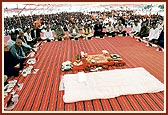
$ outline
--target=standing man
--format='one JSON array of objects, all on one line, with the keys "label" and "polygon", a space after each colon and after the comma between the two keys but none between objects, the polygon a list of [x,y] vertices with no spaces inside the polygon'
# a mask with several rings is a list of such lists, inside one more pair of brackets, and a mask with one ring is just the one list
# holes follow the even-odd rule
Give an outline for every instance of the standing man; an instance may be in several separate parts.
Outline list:
[{"label": "standing man", "polygon": [[35,38],[35,41],[40,41],[41,39],[40,32],[41,34],[41,29],[40,29],[36,26],[34,25],[33,29],[31,31],[31,36],[34,40]]}]

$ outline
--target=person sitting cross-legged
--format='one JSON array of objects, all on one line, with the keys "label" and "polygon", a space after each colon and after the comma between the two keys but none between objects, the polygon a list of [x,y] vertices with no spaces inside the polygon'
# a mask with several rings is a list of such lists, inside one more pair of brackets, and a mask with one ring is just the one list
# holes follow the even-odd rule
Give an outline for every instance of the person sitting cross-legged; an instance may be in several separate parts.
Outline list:
[{"label": "person sitting cross-legged", "polygon": [[[11,40],[10,38],[7,42],[9,48],[10,50],[11,46],[15,44],[17,37],[11,36]],[[28,49],[26,50],[28,51],[32,50],[32,47],[30,46],[26,43],[22,42],[22,48]],[[21,33],[22,33],[22,32],[21,31]],[[22,35],[23,37],[23,34]],[[20,38],[20,37],[19,36],[19,38]]]},{"label": "person sitting cross-legged", "polygon": [[19,70],[23,68],[20,68],[20,64],[19,60],[16,59],[9,50],[9,48],[7,44],[4,44],[4,74],[8,76],[8,77],[17,76],[19,75]]},{"label": "person sitting cross-legged", "polygon": [[134,37],[141,37],[137,40],[140,42],[142,41],[143,37],[148,37],[149,33],[149,29],[146,24],[146,22],[142,22],[142,25],[139,33],[137,33],[139,34]]},{"label": "person sitting cross-legged", "polygon": [[121,20],[119,20],[117,25],[116,26],[116,34],[119,35],[126,36],[126,31],[124,29],[124,25],[123,25]]},{"label": "person sitting cross-legged", "polygon": [[63,29],[64,28],[62,28],[60,23],[57,24],[57,29],[55,31],[56,35],[55,39],[56,41],[60,41],[64,40],[66,36],[65,37],[65,33]]},{"label": "person sitting cross-legged", "polygon": [[103,31],[102,33],[103,29],[103,28],[99,21],[100,20],[97,20],[95,25],[94,26],[94,37],[98,37],[103,38],[105,34]]},{"label": "person sitting cross-legged", "polygon": [[24,34],[25,38],[26,36],[27,44],[30,45],[32,47],[36,44],[35,39],[34,37],[34,40],[31,36],[31,29],[30,28],[26,28],[26,32]]},{"label": "person sitting cross-legged", "polygon": [[9,50],[15,59],[16,58],[20,63],[20,68],[23,68],[24,63],[23,65],[24,62],[27,58],[22,48],[22,40],[20,39],[16,39],[16,41],[14,45],[13,44]]},{"label": "person sitting cross-legged", "polygon": [[106,28],[106,35],[109,36],[115,37],[115,34],[113,26],[110,20]]},{"label": "person sitting cross-legged", "polygon": [[139,34],[141,27],[138,23],[138,20],[134,20],[134,24],[132,30],[129,35],[132,37],[137,36]]},{"label": "person sitting cross-legged", "polygon": [[27,39],[25,35],[24,37],[24,33],[25,32],[21,31],[19,33],[18,39],[21,39],[24,44],[25,45],[22,45],[23,50],[25,53],[29,53],[31,51],[32,47],[31,46],[27,44]]},{"label": "person sitting cross-legged", "polygon": [[156,27],[156,23],[153,23],[152,26],[151,30],[150,28],[149,36],[145,38],[148,42],[147,41],[147,46],[152,46],[152,44],[157,44],[159,36],[160,36],[160,32],[159,28]]},{"label": "person sitting cross-legged", "polygon": [[50,41],[55,39],[54,38],[52,32],[49,27],[50,26],[47,26],[46,31],[44,33],[44,37],[41,38],[44,40]]},{"label": "person sitting cross-legged", "polygon": [[156,44],[160,47],[164,49],[164,30],[162,30],[158,39],[157,43]]},{"label": "person sitting cross-legged", "polygon": [[82,30],[82,35],[81,36],[87,39],[91,39],[93,35],[91,32],[91,28],[89,27],[88,23],[85,23],[84,28]]},{"label": "person sitting cross-legged", "polygon": [[80,36],[79,31],[75,23],[72,23],[72,26],[70,30],[70,36],[69,34],[70,39],[73,39],[78,40],[78,39]]}]

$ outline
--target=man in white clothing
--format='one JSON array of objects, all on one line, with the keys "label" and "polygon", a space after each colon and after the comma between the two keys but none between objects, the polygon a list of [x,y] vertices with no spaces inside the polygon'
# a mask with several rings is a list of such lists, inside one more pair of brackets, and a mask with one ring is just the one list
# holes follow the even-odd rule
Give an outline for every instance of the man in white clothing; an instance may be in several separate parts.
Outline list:
[{"label": "man in white clothing", "polygon": [[48,26],[46,29],[46,32],[44,32],[44,37],[41,39],[46,40],[54,40],[54,38],[52,32]]},{"label": "man in white clothing", "polygon": [[110,20],[106,28],[106,35],[109,36],[115,37],[114,27],[113,26]]},{"label": "man in white clothing", "polygon": [[27,44],[31,46],[32,48],[35,43],[35,38],[34,40],[31,36],[31,32],[30,28],[26,28],[26,33],[25,31],[24,36],[26,36],[26,38]]},{"label": "man in white clothing", "polygon": [[119,20],[118,23],[115,28],[116,28],[116,32],[114,32],[118,35],[126,36],[126,31],[123,29],[125,28],[124,25],[123,25],[121,20]]},{"label": "man in white clothing", "polygon": [[160,28],[156,28],[156,23],[154,23],[153,22],[152,27],[149,32],[149,36],[146,38],[149,38],[149,41],[153,39],[158,39],[160,34],[159,29]]},{"label": "man in white clothing", "polygon": [[137,36],[140,31],[141,27],[138,23],[138,20],[134,20],[134,24],[131,32],[129,35],[132,36],[130,37]]},{"label": "man in white clothing", "polygon": [[159,28],[156,27],[156,23],[154,23],[153,22],[152,27],[150,30],[148,38],[147,36],[146,39],[148,41],[147,46],[149,45],[150,46],[152,45],[149,43],[154,43],[154,45],[157,41],[159,37],[160,33]]}]

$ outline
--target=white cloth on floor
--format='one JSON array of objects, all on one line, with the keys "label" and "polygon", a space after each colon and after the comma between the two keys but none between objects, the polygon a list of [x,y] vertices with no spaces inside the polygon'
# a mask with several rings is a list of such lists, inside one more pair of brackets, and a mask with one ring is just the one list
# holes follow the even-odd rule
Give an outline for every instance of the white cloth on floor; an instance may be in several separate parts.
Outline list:
[{"label": "white cloth on floor", "polygon": [[28,59],[27,62],[29,64],[35,64],[36,62],[36,58],[30,58],[32,59]]},{"label": "white cloth on floor", "polygon": [[81,82],[85,82],[86,81],[86,77],[84,72],[78,72],[78,81]]},{"label": "white cloth on floor", "polygon": [[86,73],[84,74],[87,80],[84,82],[79,82],[79,75],[81,74],[68,74],[63,76],[64,87],[65,87],[63,99],[65,103],[69,103],[74,102],[87,100],[98,99],[102,99],[113,98],[122,95],[137,94],[148,93],[152,93],[162,91],[164,90],[164,84],[163,84],[147,71],[143,68],[132,68],[130,69],[119,69],[107,71],[90,73]]}]

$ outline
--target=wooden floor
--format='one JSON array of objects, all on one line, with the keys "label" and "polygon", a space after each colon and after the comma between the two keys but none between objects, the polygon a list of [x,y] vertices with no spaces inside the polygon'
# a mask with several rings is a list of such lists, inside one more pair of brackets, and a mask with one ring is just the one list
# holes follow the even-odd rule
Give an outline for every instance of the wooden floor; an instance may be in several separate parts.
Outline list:
[{"label": "wooden floor", "polygon": [[[69,60],[75,59],[75,56],[80,53],[80,51],[88,52],[89,53],[100,52],[104,49],[108,50],[111,53],[116,53],[120,55],[126,62],[126,66],[120,67],[111,67],[108,69],[128,68],[139,67],[143,67],[164,84],[164,52],[157,52],[155,48],[147,47],[146,44],[138,42],[134,39],[130,37],[121,37],[119,36],[115,38],[109,38],[107,37],[103,39],[98,39],[94,38],[91,40],[83,40],[81,39],[77,41],[66,40],[61,42],[56,41],[52,42],[43,43],[41,47],[42,49],[38,51],[35,57],[38,58],[38,62],[34,64],[34,68],[40,69],[37,74],[28,75],[26,78],[21,75],[19,77],[13,78],[18,80],[18,83],[23,83],[24,85],[21,91],[16,92],[19,96],[19,101],[12,111],[165,111],[164,104],[164,92],[144,94],[130,95],[119,96],[119,97],[108,99],[99,99],[88,101],[84,101],[67,104],[63,102],[63,96],[64,92],[59,90],[59,85],[61,78],[64,74],[73,73],[77,73],[77,71],[61,72],[60,70],[62,62]],[[4,105],[9,100],[9,96],[4,99]]]}]

